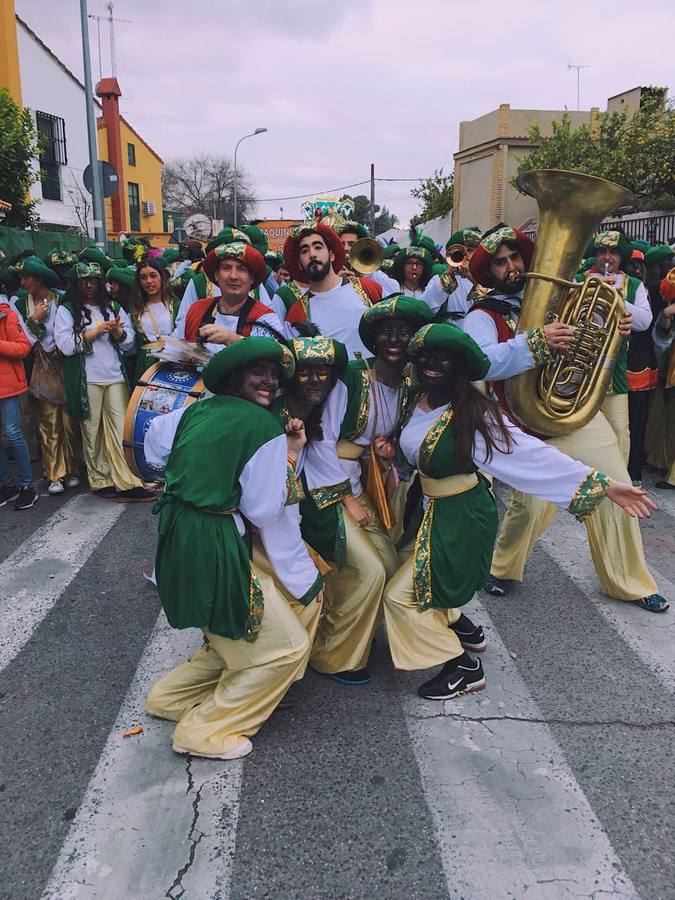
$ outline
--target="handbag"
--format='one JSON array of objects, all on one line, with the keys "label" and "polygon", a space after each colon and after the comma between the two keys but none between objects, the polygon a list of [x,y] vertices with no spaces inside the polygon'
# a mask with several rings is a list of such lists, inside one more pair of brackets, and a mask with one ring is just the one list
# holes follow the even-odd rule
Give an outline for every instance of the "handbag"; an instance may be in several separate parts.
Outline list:
[{"label": "handbag", "polygon": [[57,349],[47,353],[38,340],[34,346],[33,351],[34,355],[32,372],[29,387],[29,393],[37,399],[60,405],[65,403],[66,399],[62,359]]}]

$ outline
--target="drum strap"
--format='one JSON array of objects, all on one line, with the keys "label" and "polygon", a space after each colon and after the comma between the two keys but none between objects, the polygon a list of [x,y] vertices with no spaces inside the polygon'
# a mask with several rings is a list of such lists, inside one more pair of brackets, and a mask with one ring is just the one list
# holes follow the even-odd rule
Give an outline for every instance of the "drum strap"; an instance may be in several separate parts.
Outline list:
[{"label": "drum strap", "polygon": [[[256,302],[255,298],[249,295],[244,304],[239,311],[236,329],[236,334],[243,334],[248,322],[248,318],[252,309]],[[212,324],[212,320],[214,319],[219,302],[219,298],[216,298],[213,304],[206,309],[200,323],[199,328],[207,324]]]}]

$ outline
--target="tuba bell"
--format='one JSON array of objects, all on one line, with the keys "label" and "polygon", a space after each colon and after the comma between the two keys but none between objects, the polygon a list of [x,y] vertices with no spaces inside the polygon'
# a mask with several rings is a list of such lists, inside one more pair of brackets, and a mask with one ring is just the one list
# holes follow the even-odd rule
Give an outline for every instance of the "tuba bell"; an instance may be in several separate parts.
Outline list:
[{"label": "tuba bell", "polygon": [[363,237],[356,241],[351,249],[349,260],[352,269],[362,276],[376,271],[381,267],[384,256],[384,251],[380,243],[376,240],[370,237]]},{"label": "tuba bell", "polygon": [[518,187],[536,199],[539,207],[539,224],[536,243],[521,307],[517,334],[558,320],[575,329],[575,339],[566,350],[555,353],[551,361],[507,380],[505,386],[507,402],[517,418],[532,431],[549,436],[562,436],[581,427],[593,418],[607,394],[623,339],[619,331],[619,322],[625,311],[623,297],[600,277],[592,276],[580,284],[573,280],[581,262],[585,243],[608,213],[631,200],[632,194],[620,185],[597,177],[556,170],[539,170],[523,173],[517,180]]}]

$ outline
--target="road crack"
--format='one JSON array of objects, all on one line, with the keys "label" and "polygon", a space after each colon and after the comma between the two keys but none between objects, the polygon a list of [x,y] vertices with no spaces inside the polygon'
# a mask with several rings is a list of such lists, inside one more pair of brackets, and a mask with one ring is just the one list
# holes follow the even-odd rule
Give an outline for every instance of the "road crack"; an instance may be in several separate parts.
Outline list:
[{"label": "road crack", "polygon": [[422,722],[429,720],[440,719],[458,722],[484,724],[488,722],[500,722],[504,721],[517,722],[528,724],[573,726],[580,727],[609,726],[617,726],[641,729],[655,729],[675,726],[675,720],[662,720],[645,723],[641,723],[617,719],[608,720],[596,719],[583,720],[577,719],[545,719],[506,715],[484,716],[466,716],[459,714],[438,713],[431,715],[422,715],[408,714],[407,718]]},{"label": "road crack", "polygon": [[[204,785],[202,784],[194,793],[192,804],[192,819],[187,837],[190,845],[187,861],[178,871],[174,880],[164,896],[170,900],[179,900],[186,894],[182,883],[184,878],[194,863],[197,847],[206,834],[196,827],[199,820],[201,796]],[[192,762],[191,756],[187,754],[186,761],[187,786],[186,795],[194,791],[194,780],[191,767]]]}]

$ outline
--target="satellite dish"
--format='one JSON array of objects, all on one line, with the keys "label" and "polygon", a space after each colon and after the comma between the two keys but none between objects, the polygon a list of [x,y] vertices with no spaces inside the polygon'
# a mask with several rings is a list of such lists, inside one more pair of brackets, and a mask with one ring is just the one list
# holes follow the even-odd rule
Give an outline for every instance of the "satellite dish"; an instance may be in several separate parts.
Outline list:
[{"label": "satellite dish", "polygon": [[183,223],[183,227],[189,237],[203,239],[211,238],[212,232],[212,223],[209,217],[201,213],[197,213],[187,218]]}]

